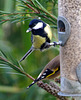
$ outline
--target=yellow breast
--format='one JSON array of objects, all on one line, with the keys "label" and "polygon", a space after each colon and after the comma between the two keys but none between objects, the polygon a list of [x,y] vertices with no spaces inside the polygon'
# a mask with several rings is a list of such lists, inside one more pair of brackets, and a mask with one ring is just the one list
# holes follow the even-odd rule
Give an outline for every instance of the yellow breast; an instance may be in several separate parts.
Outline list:
[{"label": "yellow breast", "polygon": [[33,35],[33,45],[35,49],[40,49],[41,45],[44,43],[45,43],[46,40],[45,37],[42,37],[38,35]]}]

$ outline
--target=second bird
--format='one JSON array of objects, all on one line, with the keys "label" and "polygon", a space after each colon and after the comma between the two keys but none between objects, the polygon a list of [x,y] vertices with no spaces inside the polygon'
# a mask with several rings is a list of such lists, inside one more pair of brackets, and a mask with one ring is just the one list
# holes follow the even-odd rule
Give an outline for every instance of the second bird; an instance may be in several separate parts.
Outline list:
[{"label": "second bird", "polygon": [[47,48],[48,48],[53,45],[54,47],[55,44],[54,43],[50,43],[50,42],[52,38],[52,33],[49,25],[38,19],[33,19],[29,24],[29,29],[25,32],[30,32],[31,31],[32,32],[31,37],[32,45],[28,52],[21,58],[20,62],[23,61],[27,56],[28,58],[28,54],[29,55],[35,50],[41,50],[41,51]]}]

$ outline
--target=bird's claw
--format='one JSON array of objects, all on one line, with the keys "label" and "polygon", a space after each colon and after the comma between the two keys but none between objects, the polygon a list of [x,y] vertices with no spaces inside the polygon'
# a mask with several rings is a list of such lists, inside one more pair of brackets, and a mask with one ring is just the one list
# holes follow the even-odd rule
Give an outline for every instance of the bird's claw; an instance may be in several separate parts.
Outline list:
[{"label": "bird's claw", "polygon": [[57,44],[57,42],[52,42],[54,43],[53,46],[55,47]]},{"label": "bird's claw", "polygon": [[60,40],[59,42],[55,42],[55,41],[51,43],[46,42],[45,46],[44,47],[44,48],[48,48],[52,46],[56,47],[54,46],[58,45],[62,45],[61,44]]},{"label": "bird's claw", "polygon": [[57,45],[61,45],[63,43],[60,41],[58,42],[52,42],[55,44],[53,46],[55,47]]}]

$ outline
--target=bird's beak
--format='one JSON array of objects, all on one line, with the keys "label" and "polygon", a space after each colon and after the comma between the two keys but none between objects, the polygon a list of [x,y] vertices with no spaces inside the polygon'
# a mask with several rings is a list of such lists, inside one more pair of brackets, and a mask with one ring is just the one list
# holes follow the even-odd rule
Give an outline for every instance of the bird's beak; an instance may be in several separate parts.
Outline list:
[{"label": "bird's beak", "polygon": [[28,33],[29,32],[33,29],[29,28],[26,32]]}]

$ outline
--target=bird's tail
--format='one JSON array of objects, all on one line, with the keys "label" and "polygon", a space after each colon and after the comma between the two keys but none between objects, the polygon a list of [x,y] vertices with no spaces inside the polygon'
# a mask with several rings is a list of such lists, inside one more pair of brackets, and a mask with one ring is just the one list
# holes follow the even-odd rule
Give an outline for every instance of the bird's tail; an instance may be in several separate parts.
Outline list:
[{"label": "bird's tail", "polygon": [[35,81],[34,81],[26,88],[28,89],[37,82]]},{"label": "bird's tail", "polygon": [[40,77],[36,79],[26,88],[28,89],[33,85],[42,79],[41,77]]},{"label": "bird's tail", "polygon": [[21,58],[20,63],[22,61],[27,57],[34,51],[34,47],[31,47],[27,53]]}]

